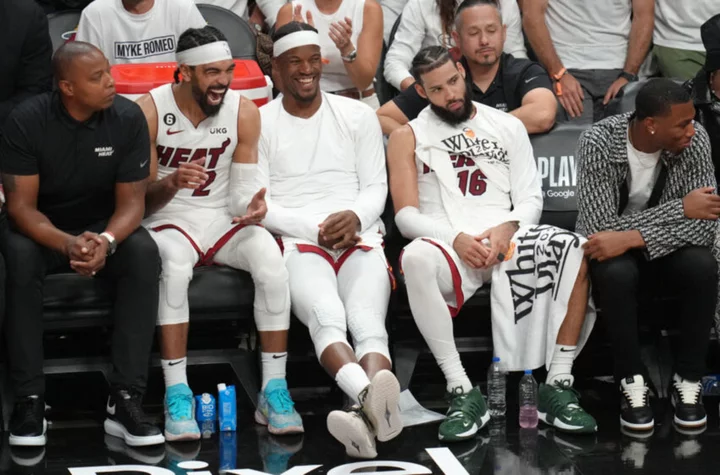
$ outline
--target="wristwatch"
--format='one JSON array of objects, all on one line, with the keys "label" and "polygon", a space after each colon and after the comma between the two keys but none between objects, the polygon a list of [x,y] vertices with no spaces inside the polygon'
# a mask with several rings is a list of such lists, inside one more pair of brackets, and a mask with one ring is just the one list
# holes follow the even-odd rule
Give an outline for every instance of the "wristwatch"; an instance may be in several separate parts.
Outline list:
[{"label": "wristwatch", "polygon": [[109,232],[104,232],[99,235],[103,237],[108,241],[108,245],[107,256],[111,256],[116,252],[117,246],[117,242],[113,234]]},{"label": "wristwatch", "polygon": [[625,71],[622,71],[618,76],[619,78],[623,78],[630,82],[638,81],[639,77],[635,74],[629,73]]},{"label": "wristwatch", "polygon": [[353,48],[353,51],[346,56],[341,56],[341,58],[344,62],[348,62],[350,63],[355,61],[357,57],[357,50]]}]

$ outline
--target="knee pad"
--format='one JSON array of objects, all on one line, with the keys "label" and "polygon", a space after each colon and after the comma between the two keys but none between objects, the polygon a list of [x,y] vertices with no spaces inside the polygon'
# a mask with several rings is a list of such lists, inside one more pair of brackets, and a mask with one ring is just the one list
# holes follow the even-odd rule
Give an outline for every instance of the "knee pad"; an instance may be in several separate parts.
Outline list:
[{"label": "knee pad", "polygon": [[391,360],[388,345],[388,336],[385,324],[385,315],[369,306],[364,308],[357,308],[352,310],[348,310],[348,324],[355,346],[355,353],[358,361],[364,357],[367,353],[378,353],[384,355],[389,361]]},{"label": "knee pad", "polygon": [[435,271],[436,269],[436,261],[433,254],[440,251],[431,244],[421,240],[416,240],[407,245],[403,250],[400,264],[406,279],[413,279],[417,277],[421,278]]},{"label": "knee pad", "polygon": [[[288,273],[281,259],[277,264],[274,259],[255,267],[252,272],[252,276],[255,286],[255,306],[256,310],[264,314],[266,318],[273,320],[282,317],[285,327],[280,329],[287,329],[289,326],[289,311],[290,305],[289,296]],[[258,330],[263,330],[258,323]],[[267,322],[269,326],[272,323]]]},{"label": "knee pad", "polygon": [[171,261],[165,261],[163,264],[163,269],[160,281],[159,303],[158,314],[158,325],[167,325],[185,323],[189,321],[188,287],[192,277],[192,265],[175,263]]},{"label": "knee pad", "polygon": [[326,348],[332,344],[340,342],[350,346],[347,340],[347,328],[344,308],[327,301],[324,306],[322,301],[312,307],[310,318],[308,321],[308,327],[312,341],[313,341],[318,359],[319,359]]}]

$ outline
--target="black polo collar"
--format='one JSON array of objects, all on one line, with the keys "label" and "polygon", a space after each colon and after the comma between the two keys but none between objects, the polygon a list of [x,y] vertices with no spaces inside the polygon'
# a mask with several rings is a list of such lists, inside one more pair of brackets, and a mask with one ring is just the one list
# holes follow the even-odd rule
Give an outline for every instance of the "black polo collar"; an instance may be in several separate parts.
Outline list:
[{"label": "black polo collar", "polygon": [[104,111],[95,112],[90,118],[85,121],[78,121],[71,116],[65,107],[61,99],[59,91],[55,90],[52,95],[51,104],[52,110],[61,121],[67,126],[74,129],[79,127],[83,127],[88,129],[95,130]]}]

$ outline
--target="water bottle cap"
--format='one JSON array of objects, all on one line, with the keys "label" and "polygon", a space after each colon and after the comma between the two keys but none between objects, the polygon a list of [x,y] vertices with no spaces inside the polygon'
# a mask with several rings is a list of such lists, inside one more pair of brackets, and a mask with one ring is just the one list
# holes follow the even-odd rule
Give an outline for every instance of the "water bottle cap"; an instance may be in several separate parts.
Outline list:
[{"label": "water bottle cap", "polygon": [[499,362],[500,360],[500,358],[498,357],[493,357],[492,360],[493,363]]},{"label": "water bottle cap", "polygon": [[526,375],[530,375],[532,374],[532,370],[525,370],[524,373]]}]

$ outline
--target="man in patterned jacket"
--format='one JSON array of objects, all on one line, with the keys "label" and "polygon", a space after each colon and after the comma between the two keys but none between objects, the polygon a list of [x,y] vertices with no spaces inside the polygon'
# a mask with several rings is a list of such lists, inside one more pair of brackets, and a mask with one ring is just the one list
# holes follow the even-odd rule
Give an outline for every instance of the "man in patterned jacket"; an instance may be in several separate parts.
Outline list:
[{"label": "man in patterned jacket", "polygon": [[637,307],[639,288],[653,287],[658,292],[678,294],[681,300],[681,310],[678,315],[680,335],[674,373],[670,389],[675,424],[683,428],[702,428],[706,423],[706,414],[702,404],[700,380],[705,370],[704,366],[717,293],[717,264],[711,252],[720,206],[720,197],[714,194],[715,180],[708,136],[702,126],[693,121],[694,109],[690,96],[682,87],[667,79],[656,79],[649,82],[638,92],[635,112],[611,117],[600,122],[584,133],[579,142],[579,212],[577,231],[590,239],[585,245],[586,255],[591,259],[590,272],[596,302],[603,312],[614,351],[614,374],[621,391],[621,426],[631,430],[648,431],[654,428],[654,418],[648,400],[647,373],[641,361],[637,329]]}]

